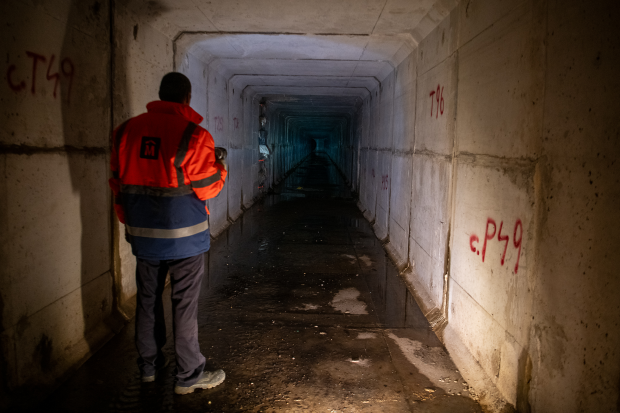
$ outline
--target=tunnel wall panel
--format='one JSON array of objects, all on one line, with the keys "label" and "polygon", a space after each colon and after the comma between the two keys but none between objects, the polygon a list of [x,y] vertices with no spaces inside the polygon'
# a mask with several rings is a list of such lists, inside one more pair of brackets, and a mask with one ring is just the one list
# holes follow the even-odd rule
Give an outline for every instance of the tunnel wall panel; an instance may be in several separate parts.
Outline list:
[{"label": "tunnel wall panel", "polygon": [[244,172],[249,171],[248,179],[243,181],[243,204],[247,209],[260,194],[259,183],[259,156],[257,144],[259,138],[258,134],[259,126],[259,100],[253,95],[244,94],[244,121],[245,125],[244,142]]},{"label": "tunnel wall panel", "polygon": [[375,178],[378,185],[376,189],[376,207],[375,224],[373,225],[373,229],[378,237],[383,240],[383,239],[387,238],[390,209],[390,179],[392,159],[392,155],[391,151],[380,150],[382,151],[377,151],[377,160],[378,158],[376,173],[380,179]]},{"label": "tunnel wall panel", "polygon": [[242,132],[243,128],[242,117],[242,103],[237,89],[237,97],[233,92],[234,85],[228,82],[226,75],[220,72],[216,67],[198,59],[191,52],[186,52],[178,69],[189,77],[192,83],[192,101],[190,106],[205,118],[200,124],[212,134],[216,147],[224,147],[228,152],[229,173],[224,187],[217,197],[207,202],[210,206],[210,226],[212,235],[217,236],[229,225],[228,218],[235,219],[241,215],[241,197],[243,168],[242,141]]},{"label": "tunnel wall panel", "polygon": [[456,55],[452,55],[443,61],[419,76],[418,81],[417,108],[417,117],[415,125],[416,140],[415,145],[415,152],[451,156],[453,152],[455,131],[457,84]]},{"label": "tunnel wall panel", "polygon": [[[217,70],[212,65],[207,68],[208,85],[207,83],[207,112],[205,116],[207,119],[207,128],[213,137],[216,147],[229,148],[229,130],[230,122],[229,115],[228,80],[226,75]],[[210,232],[213,237],[217,237],[226,229],[229,224],[228,219],[228,197],[229,185],[225,185],[216,197],[208,200],[207,204],[210,212],[209,219]]]},{"label": "tunnel wall panel", "polygon": [[393,256],[399,269],[403,269],[409,261],[409,242],[411,191],[412,179],[412,159],[411,154],[414,148],[415,138],[416,104],[415,98],[416,86],[416,55],[412,53],[397,67],[395,76],[394,93],[394,107],[391,121],[393,125],[393,147],[391,151],[391,164],[389,173],[383,179],[389,188],[390,208],[388,229],[389,243],[388,250]]},{"label": "tunnel wall panel", "polygon": [[[112,274],[108,272],[57,300],[14,327],[9,333],[13,335],[14,343],[20,343],[14,350],[14,363],[11,378],[15,386],[40,387],[56,387],[59,373],[63,375],[70,373],[109,339],[112,333],[106,322],[112,301]],[[32,371],[43,372],[33,377]],[[31,397],[36,398],[37,394],[32,392]]]},{"label": "tunnel wall panel", "polygon": [[252,165],[244,165],[243,146],[243,140],[245,124],[243,120],[243,101],[240,95],[240,90],[231,82],[229,85],[229,124],[230,136],[228,153],[229,173],[227,176],[228,194],[228,216],[234,220],[238,219],[243,212],[241,208],[242,202],[242,190],[244,177],[250,174],[249,169]]},{"label": "tunnel wall panel", "polygon": [[394,142],[393,153],[406,153],[410,155],[414,148],[414,143],[416,111],[415,88],[412,91],[395,98],[394,115]]},{"label": "tunnel wall panel", "polygon": [[12,402],[35,403],[47,394],[59,381],[111,336],[109,324],[112,310],[110,196],[107,189],[108,149],[110,127],[109,26],[108,1],[98,2],[99,7],[79,2],[62,2],[58,4],[6,1],[0,4],[1,35],[4,47],[1,91],[0,174],[0,263],[0,366],[0,411],[12,406]]},{"label": "tunnel wall panel", "polygon": [[417,76],[417,61],[418,57],[416,53],[410,53],[397,67],[395,76],[394,93],[395,99],[404,95],[413,93],[415,95]]},{"label": "tunnel wall panel", "polygon": [[540,19],[532,2],[525,2],[484,32],[459,49],[458,109],[457,120],[459,137],[457,141],[457,151],[511,158],[535,158],[540,152],[542,125],[542,111],[544,54],[541,42],[541,26]]},{"label": "tunnel wall panel", "polygon": [[393,150],[393,135],[394,121],[393,117],[394,113],[395,81],[396,74],[394,71],[382,81],[379,87],[379,96],[375,103],[375,107],[378,112],[378,122],[375,123],[375,131],[373,147],[378,149]]},{"label": "tunnel wall panel", "polygon": [[[523,348],[513,337],[506,333],[504,326],[498,323],[487,310],[476,301],[456,281],[451,283],[449,292],[450,324],[458,334],[459,344],[470,349],[475,349],[473,353],[476,360],[496,388],[500,391],[503,398],[514,406],[517,398],[517,375],[513,373],[519,371],[519,364],[523,355]],[[479,381],[478,377],[474,376],[466,380],[472,385]],[[464,371],[468,377],[473,373],[469,369]],[[491,411],[499,410],[496,405]],[[477,388],[484,388],[489,386],[481,386]],[[449,351],[453,353],[449,346]]]},{"label": "tunnel wall panel", "polygon": [[[174,69],[172,41],[149,24],[148,15],[143,14],[148,10],[135,11],[117,4],[114,9],[114,37],[112,107],[113,113],[113,126],[117,127],[127,119],[145,112],[148,102],[159,100],[158,93],[159,85],[164,74]],[[125,318],[130,319],[135,314],[135,296],[137,289],[135,278],[136,259],[132,252],[130,244],[126,242],[124,225],[114,218],[115,226],[112,234],[115,260],[114,273],[118,308]],[[181,63],[176,70],[183,71]]]},{"label": "tunnel wall panel", "polygon": [[448,24],[451,20],[449,15],[442,23],[421,42],[416,53],[418,59],[416,101],[415,138],[415,148],[412,161],[412,181],[411,200],[409,207],[411,227],[409,243],[409,259],[416,277],[409,277],[415,289],[420,290],[431,301],[426,305],[430,308],[440,308],[443,302],[444,279],[451,212],[450,202],[456,101],[456,56],[450,54],[452,50],[451,42],[454,36],[454,28]]},{"label": "tunnel wall panel", "polygon": [[[79,147],[100,147],[107,143],[107,132],[109,121],[109,90],[107,61],[110,52],[108,42],[102,42],[100,36],[109,36],[105,23],[107,12],[98,17],[81,15],[82,9],[68,4],[64,9],[51,12],[43,6],[32,6],[16,1],[7,1],[2,4],[3,27],[0,33],[5,40],[3,72],[2,96],[3,108],[0,117],[3,126],[0,142],[6,145],[15,144],[50,148],[68,145]],[[91,19],[93,25],[86,33],[82,33],[83,19]],[[100,131],[92,130],[93,126],[98,127]]]},{"label": "tunnel wall panel", "polygon": [[457,49],[458,37],[459,8],[454,8],[452,12],[445,17],[429,35],[422,40],[414,53],[417,57],[417,70],[418,76],[424,74],[437,65],[452,56]]},{"label": "tunnel wall panel", "polygon": [[411,226],[409,252],[409,261],[413,264],[418,280],[417,288],[423,288],[433,301],[430,307],[440,307],[443,300],[443,291],[446,247],[448,243],[448,234],[450,210],[448,205],[450,187],[451,171],[451,164],[443,158],[429,155],[413,155],[413,175],[411,211]]},{"label": "tunnel wall panel", "polygon": [[370,163],[368,182],[373,182],[374,186],[367,189],[365,205],[368,213],[374,220],[373,230],[380,240],[387,239],[388,233],[390,206],[390,179],[392,155],[393,135],[394,86],[395,82],[395,74],[391,73],[371,94],[372,98],[369,115],[371,119],[368,145],[372,154],[370,158],[375,157],[376,161]]},{"label": "tunnel wall panel", "polygon": [[[28,156],[12,155],[7,157],[5,173],[7,196],[14,201],[6,210],[8,222],[7,233],[6,260],[2,261],[6,267],[8,278],[3,290],[16,299],[5,309],[4,320],[9,325],[13,325],[39,311],[53,302],[96,278],[110,269],[110,249],[108,239],[109,227],[107,194],[99,189],[106,187],[107,166],[105,155],[93,159],[79,155],[45,154]],[[72,167],[80,170],[80,184],[88,191],[78,192],[72,188]],[[47,224],[43,226],[36,225],[37,220],[45,216]],[[49,202],[30,202],[32,198],[49,199]],[[87,239],[81,234],[92,234]],[[87,221],[79,219],[75,217],[84,217]]]},{"label": "tunnel wall panel", "polygon": [[[524,2],[458,49],[458,94],[456,124],[455,193],[452,228],[450,274],[456,284],[488,314],[476,324],[452,319],[453,313],[448,313],[450,328],[460,331],[460,337],[486,336],[488,340],[462,340],[505,400],[514,406],[524,403],[522,394],[517,396],[517,383],[524,380],[522,351],[529,343],[531,300],[531,269],[525,256],[532,256],[535,221],[536,201],[534,184],[535,164],[529,160],[537,157],[540,152],[542,109],[542,60],[540,12],[532,2]],[[471,23],[461,14],[460,29]],[[501,341],[489,347],[493,333]],[[469,227],[475,224],[486,227],[480,231]],[[440,65],[429,71],[429,75],[440,69]],[[521,240],[520,249],[516,249],[517,239]],[[498,228],[493,235],[493,221]]]},{"label": "tunnel wall panel", "polygon": [[534,170],[528,165],[518,168],[514,167],[501,174],[497,173],[497,164],[482,165],[459,161],[457,169],[457,187],[455,197],[455,215],[451,277],[484,308],[518,341],[523,344],[527,343],[531,308],[530,262],[535,224],[535,211]]},{"label": "tunnel wall panel", "polygon": [[362,154],[362,141],[365,133],[364,124],[364,110],[365,106],[363,102],[357,110],[354,125],[353,140],[352,145],[355,152],[353,156],[354,161],[351,172],[352,174],[351,181],[353,190],[357,195],[359,205],[359,195],[361,186]]},{"label": "tunnel wall panel", "polygon": [[[483,165],[465,163],[459,159],[457,171],[457,187],[455,196],[454,233],[452,240],[451,276],[453,281],[493,319],[493,324],[488,321],[478,324],[462,324],[450,321],[454,327],[471,336],[485,336],[485,340],[472,341],[470,349],[501,392],[511,404],[516,405],[516,394],[510,384],[516,382],[519,374],[518,365],[520,353],[515,356],[512,348],[508,348],[509,353],[504,356],[502,346],[489,347],[489,341],[503,340],[507,336],[521,348],[528,342],[531,316],[531,273],[529,256],[534,252],[532,246],[535,219],[534,210],[535,200],[533,184],[534,174],[530,165],[520,168],[512,168],[502,175],[497,173],[497,164]],[[500,325],[502,330],[489,331],[487,325]],[[501,369],[495,366],[501,359]],[[491,338],[491,334],[497,334],[499,338]]]},{"label": "tunnel wall panel", "polygon": [[365,160],[366,169],[364,175],[364,179],[360,191],[360,197],[363,201],[363,205],[365,209],[364,216],[370,221],[374,221],[376,217],[376,194],[378,186],[380,186],[380,174],[377,173],[378,167],[378,153],[376,150],[368,149],[362,149],[362,160]]},{"label": "tunnel wall panel", "polygon": [[[514,9],[529,2],[528,0],[509,0],[500,2],[492,0],[484,0],[474,3],[469,3],[459,4],[452,14],[452,25],[458,24],[458,46],[459,48],[469,42],[491,26],[495,25],[503,17],[512,13]],[[458,20],[453,17],[458,13]]]},{"label": "tunnel wall panel", "polygon": [[208,114],[208,87],[207,89],[208,79],[207,64],[190,53],[186,52],[181,60],[181,63],[176,66],[176,71],[183,73],[189,78],[192,85],[192,94],[190,104],[191,108],[204,118],[199,125],[206,129],[209,123]]},{"label": "tunnel wall panel", "polygon": [[620,286],[617,261],[620,238],[617,228],[618,206],[620,202],[620,129],[617,100],[620,93],[620,81],[618,76],[620,41],[616,35],[620,8],[616,2],[592,3],[574,0],[562,2],[553,0],[548,3],[544,118],[542,143],[544,158],[541,162],[543,192],[542,196],[538,255],[540,264],[534,292],[534,320],[531,334],[532,382],[530,401],[539,411],[586,411],[609,412],[618,411],[620,396],[620,328]]},{"label": "tunnel wall panel", "polygon": [[146,104],[155,100],[159,100],[158,91],[162,76],[166,73],[173,70],[173,57],[172,42],[162,34],[147,23],[145,15],[139,15],[122,7],[116,7],[114,18],[115,29],[114,36],[115,43],[114,58],[114,84],[113,95],[114,126],[116,127],[129,118],[146,112]]},{"label": "tunnel wall panel", "polygon": [[390,203],[391,207],[389,219],[389,235],[390,243],[394,249],[398,266],[402,269],[408,261],[409,238],[410,218],[409,207],[411,200],[412,176],[412,159],[410,155],[394,154],[392,157],[390,188]]}]

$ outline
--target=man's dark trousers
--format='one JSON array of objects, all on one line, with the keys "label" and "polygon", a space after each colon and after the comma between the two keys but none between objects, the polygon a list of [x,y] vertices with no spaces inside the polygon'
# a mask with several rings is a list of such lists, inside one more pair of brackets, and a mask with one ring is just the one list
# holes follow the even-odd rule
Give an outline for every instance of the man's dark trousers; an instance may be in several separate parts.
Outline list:
[{"label": "man's dark trousers", "polygon": [[172,291],[173,326],[177,368],[177,386],[189,386],[198,381],[205,366],[205,359],[199,350],[197,317],[198,301],[204,270],[204,255],[200,254],[192,257],[175,260],[148,260],[137,258],[136,278],[137,282],[136,344],[139,355],[138,362],[143,376],[150,376],[155,374],[157,368],[161,367],[165,359],[161,351],[166,342],[166,331],[162,299],[166,276],[169,271]]}]

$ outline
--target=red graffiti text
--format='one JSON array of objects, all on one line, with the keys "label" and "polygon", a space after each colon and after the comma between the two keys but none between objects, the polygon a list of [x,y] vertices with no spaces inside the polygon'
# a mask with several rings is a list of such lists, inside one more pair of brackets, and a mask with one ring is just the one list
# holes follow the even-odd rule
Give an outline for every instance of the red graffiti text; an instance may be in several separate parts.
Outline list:
[{"label": "red graffiti text", "polygon": [[240,121],[237,117],[233,118],[233,124],[234,130],[238,130],[239,129]]},{"label": "red graffiti text", "polygon": [[224,129],[224,121],[223,117],[219,116],[215,116],[214,119],[214,127],[215,131],[220,132],[222,132]]},{"label": "red graffiti text", "polygon": [[[481,251],[478,248],[480,240],[476,234],[472,234],[469,239],[470,250],[478,255],[482,255],[482,262],[485,262],[487,247],[488,242],[494,240],[497,234],[497,241],[505,243],[500,260],[501,265],[504,266],[506,254],[509,244],[510,234],[502,234],[503,228],[503,221],[501,221],[498,228],[495,220],[488,217],[486,225],[485,234]],[[521,253],[523,230],[523,225],[521,220],[517,218],[515,225],[513,235],[513,247],[518,250],[514,271],[515,275],[518,272]]]},{"label": "red graffiti text", "polygon": [[433,116],[433,110],[435,101],[437,104],[435,110],[435,115],[437,119],[440,114],[443,115],[444,111],[444,104],[443,91],[444,87],[439,85],[438,85],[436,90],[431,91],[429,95],[431,99],[431,111],[430,115]]},{"label": "red graffiti text", "polygon": [[388,188],[388,183],[389,181],[387,173],[386,175],[382,175],[382,184],[381,189],[383,190],[387,190]]},{"label": "red graffiti text", "polygon": [[[49,61],[45,75],[46,80],[54,82],[53,97],[57,98],[58,88],[61,81],[61,75],[68,80],[66,98],[69,103],[71,92],[75,69],[72,61],[67,57],[59,61],[54,72],[53,70],[56,57],[53,53],[49,59],[45,56],[34,52],[26,51],[26,56],[32,60],[32,73],[30,81],[30,92],[35,96],[37,91],[37,78],[39,63],[44,64]],[[16,79],[14,73],[17,67],[15,64],[10,64],[7,71],[7,81],[9,88],[15,92],[21,92],[27,88],[26,80],[20,79]]]}]

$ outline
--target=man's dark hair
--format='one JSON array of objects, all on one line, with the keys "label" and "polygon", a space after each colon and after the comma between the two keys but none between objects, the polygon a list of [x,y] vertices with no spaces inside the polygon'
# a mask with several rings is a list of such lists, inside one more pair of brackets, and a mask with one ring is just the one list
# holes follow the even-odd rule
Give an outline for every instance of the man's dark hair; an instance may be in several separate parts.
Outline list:
[{"label": "man's dark hair", "polygon": [[162,101],[166,101],[179,103],[183,103],[186,97],[188,97],[191,92],[191,84],[189,79],[181,73],[177,72],[169,72],[162,78],[159,90],[159,97]]}]

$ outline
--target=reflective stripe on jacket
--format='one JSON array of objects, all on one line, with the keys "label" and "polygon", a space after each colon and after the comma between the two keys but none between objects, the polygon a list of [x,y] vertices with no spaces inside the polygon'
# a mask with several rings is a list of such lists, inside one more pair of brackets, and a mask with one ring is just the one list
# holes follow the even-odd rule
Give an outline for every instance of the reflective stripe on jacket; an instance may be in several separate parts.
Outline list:
[{"label": "reflective stripe on jacket", "polygon": [[216,196],[223,187],[227,173],[222,165],[215,162],[214,143],[212,136],[198,124],[203,118],[187,105],[155,100],[147,105],[148,112],[133,118],[124,123],[112,133],[111,169],[113,176],[109,181],[115,197],[115,210],[120,221],[126,224],[127,231],[131,236],[133,254],[141,258],[161,260],[186,258],[208,251],[210,240],[205,200]]}]

